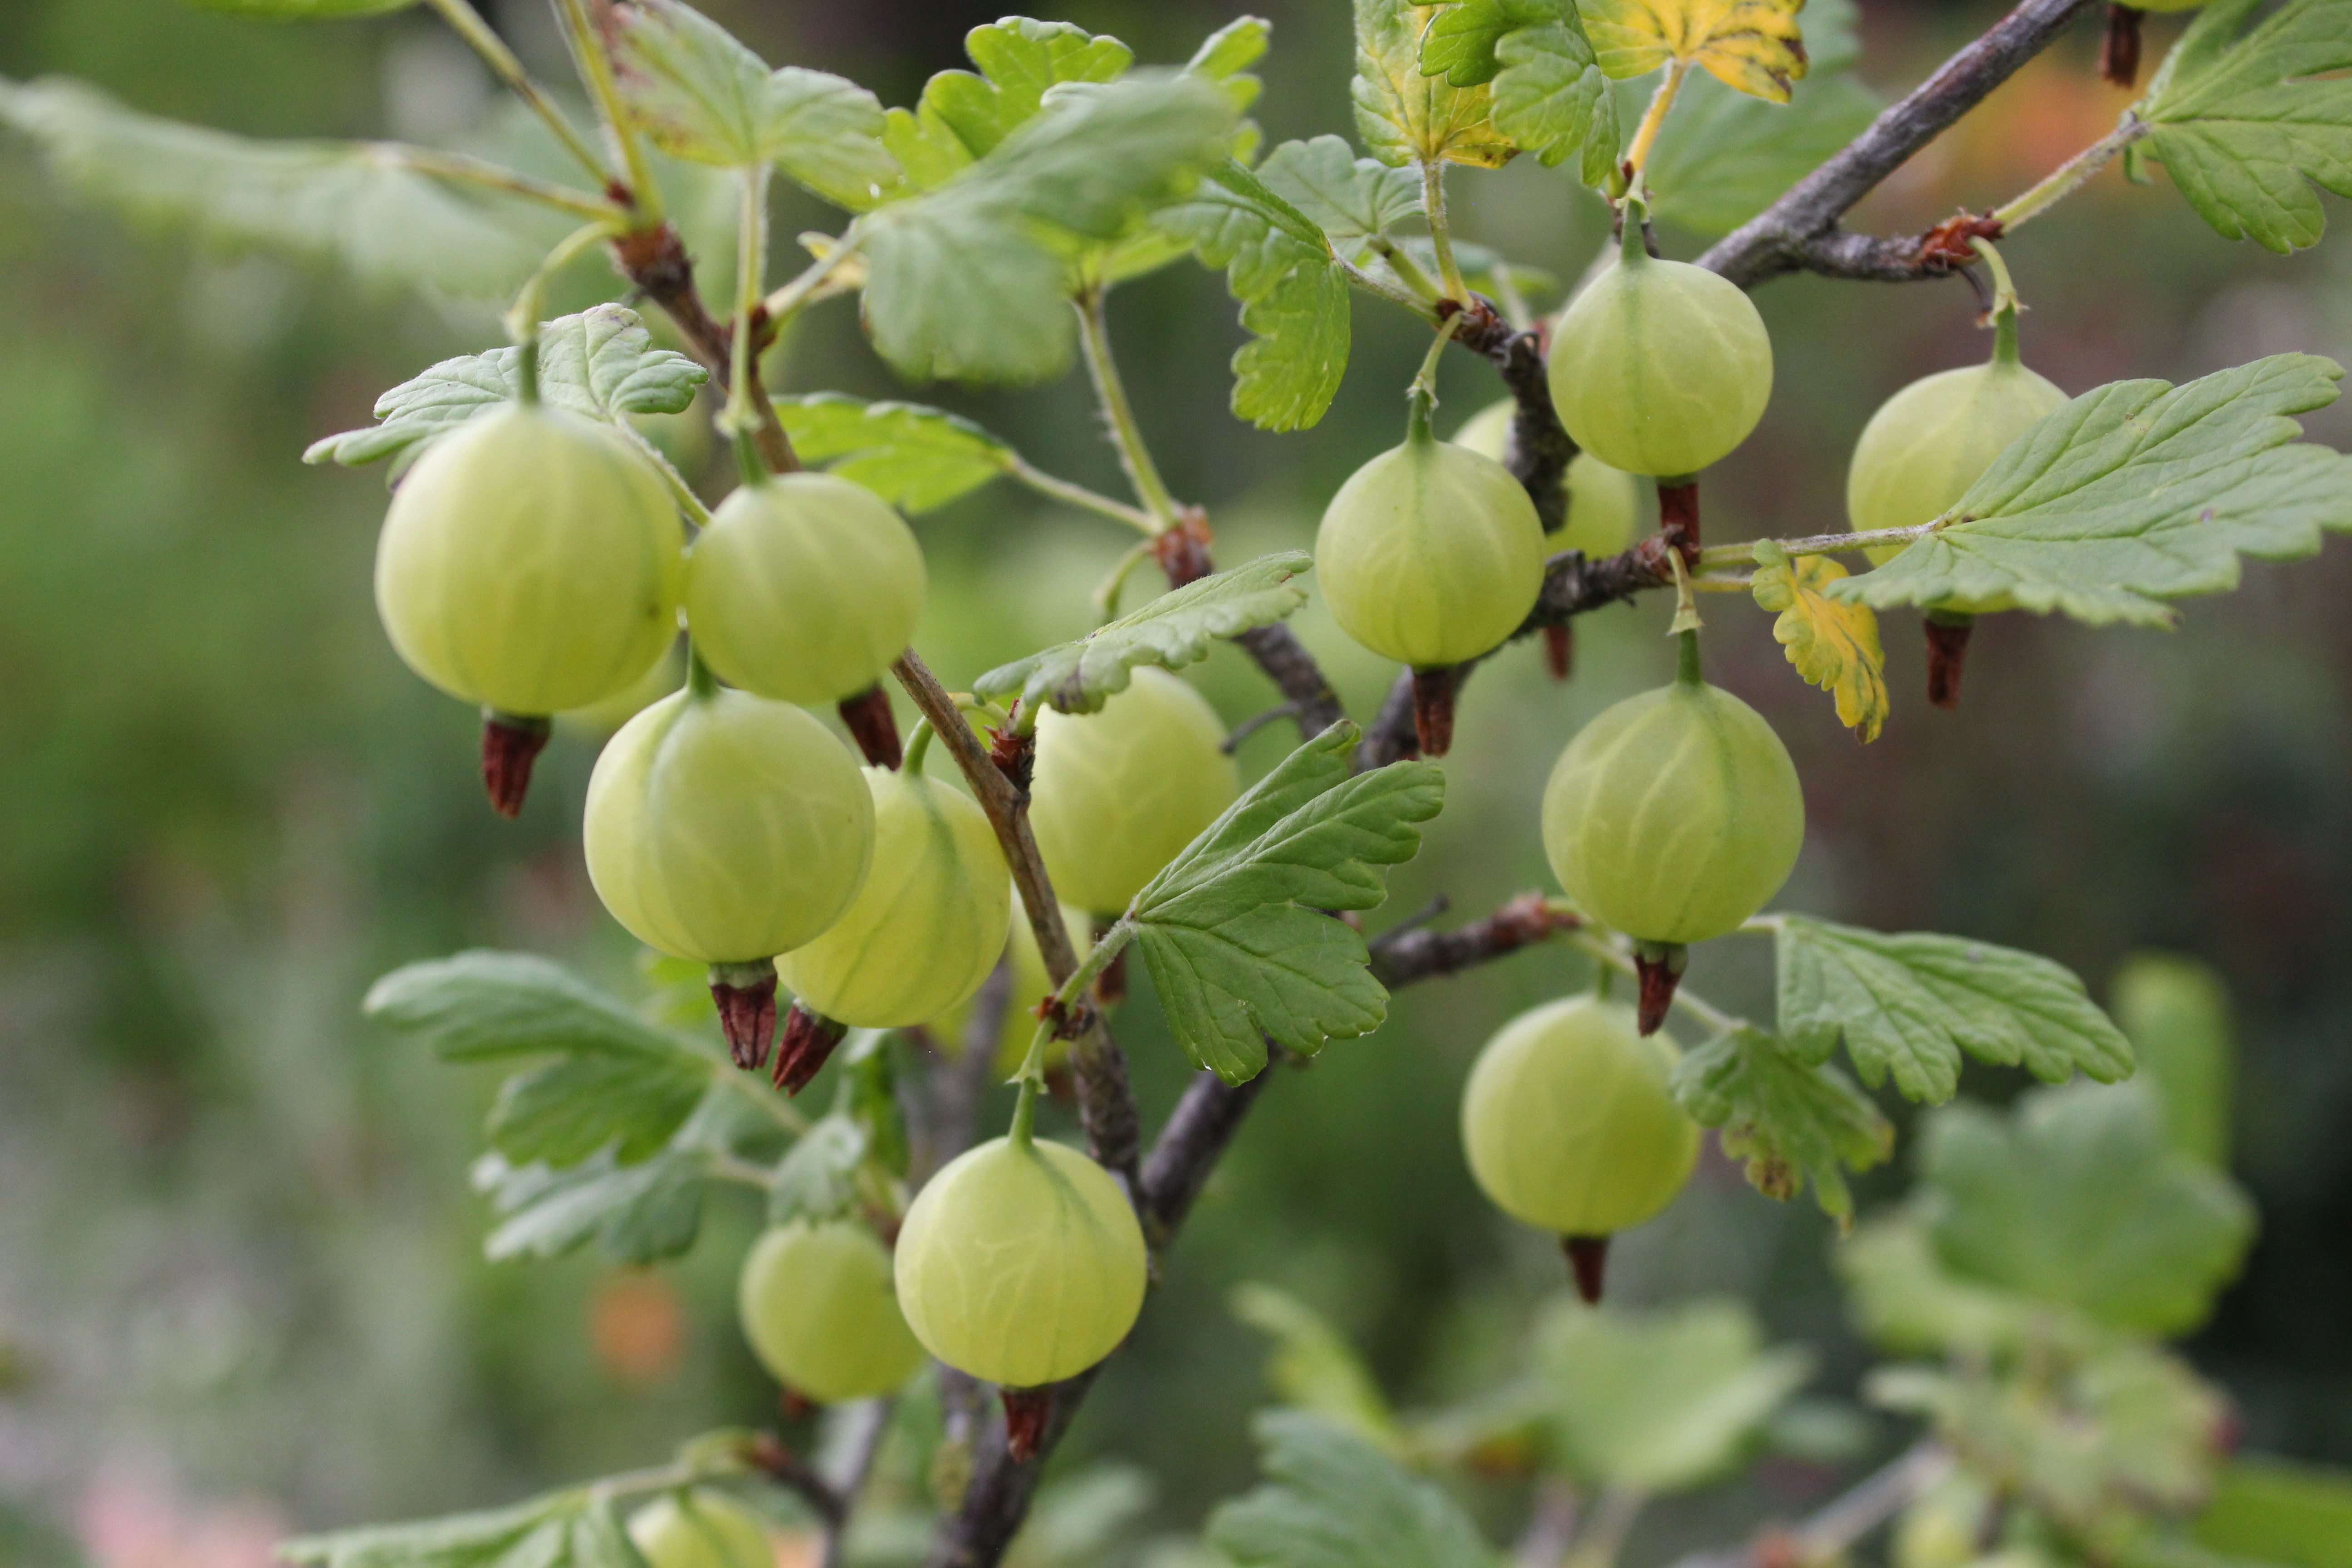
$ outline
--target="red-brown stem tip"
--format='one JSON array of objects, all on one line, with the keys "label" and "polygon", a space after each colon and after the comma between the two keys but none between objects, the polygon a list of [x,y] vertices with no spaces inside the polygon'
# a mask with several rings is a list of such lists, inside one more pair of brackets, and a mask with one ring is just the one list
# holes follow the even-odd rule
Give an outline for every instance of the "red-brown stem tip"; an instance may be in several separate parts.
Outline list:
[{"label": "red-brown stem tip", "polygon": [[1000,1388],[1000,1395],[1005,1413],[1008,1453],[1015,1462],[1024,1463],[1036,1458],[1042,1448],[1054,1407],[1054,1389],[1049,1386],[1025,1389]]},{"label": "red-brown stem tip", "polygon": [[1927,699],[1936,707],[1948,710],[1958,708],[1966,658],[1972,632],[1972,616],[1947,616],[1931,612],[1924,623],[1927,650]]},{"label": "red-brown stem tip", "polygon": [[1598,1306],[1602,1298],[1606,1261],[1611,1238],[1605,1235],[1594,1236],[1567,1236],[1562,1237],[1563,1248],[1570,1267],[1579,1296],[1586,1304]]},{"label": "red-brown stem tip", "polygon": [[900,738],[887,692],[878,681],[865,691],[839,701],[836,710],[869,764],[896,771],[901,764],[903,755]]},{"label": "red-brown stem tip", "polygon": [[1444,756],[1451,749],[1454,715],[1455,674],[1452,666],[1414,669],[1412,674],[1415,731],[1421,755],[1432,758]]},{"label": "red-brown stem tip", "polygon": [[509,819],[518,816],[526,798],[535,759],[547,743],[552,726],[545,716],[521,716],[485,709],[481,749],[481,773],[493,809]]},{"label": "red-brown stem tip", "polygon": [[1696,571],[1701,542],[1697,479],[1692,478],[1677,482],[1659,482],[1657,491],[1660,506],[1661,531],[1682,553],[1686,570]]},{"label": "red-brown stem tip", "polygon": [[1021,700],[1015,699],[1005,727],[989,727],[991,759],[1020,796],[1027,798],[1034,771],[1034,734],[1020,732],[1011,719],[1018,717]]},{"label": "red-brown stem tip", "polygon": [[2143,10],[2124,4],[2108,4],[2100,58],[2101,76],[2111,85],[2127,89],[2135,84],[2141,61]]},{"label": "red-brown stem tip", "polygon": [[1199,508],[1182,508],[1178,523],[1155,536],[1150,547],[1171,590],[1181,588],[1211,574],[1215,568],[1209,550],[1213,539],[1205,514]]},{"label": "red-brown stem tip", "polygon": [[1646,1037],[1655,1032],[1665,1020],[1687,960],[1687,949],[1679,944],[1642,943],[1636,948],[1635,960],[1639,986],[1637,1018],[1639,1034]]},{"label": "red-brown stem tip", "polygon": [[1574,646],[1573,627],[1568,624],[1544,627],[1545,657],[1549,671],[1555,681],[1566,681],[1570,677],[1573,667]]},{"label": "red-brown stem tip", "polygon": [[795,1003],[786,1016],[778,1042],[773,1083],[788,1096],[796,1095],[821,1069],[846,1032],[847,1026],[813,1012]]},{"label": "red-brown stem tip", "polygon": [[764,960],[748,963],[713,964],[709,971],[709,988],[736,1068],[755,1071],[766,1061],[777,1026],[777,975],[772,962]]}]

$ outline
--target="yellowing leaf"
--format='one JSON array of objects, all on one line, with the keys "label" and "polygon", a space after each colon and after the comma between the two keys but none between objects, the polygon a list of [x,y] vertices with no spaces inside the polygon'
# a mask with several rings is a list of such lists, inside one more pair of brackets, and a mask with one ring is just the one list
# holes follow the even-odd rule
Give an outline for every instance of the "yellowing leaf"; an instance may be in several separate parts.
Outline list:
[{"label": "yellowing leaf", "polygon": [[1423,37],[1440,7],[1408,4],[1403,0],[1356,0],[1357,69],[1352,89],[1359,136],[1369,153],[1390,167],[1444,160],[1481,167],[1500,167],[1517,153],[1517,145],[1492,123],[1492,86],[1454,87],[1444,75],[1424,75],[1420,68]]},{"label": "yellowing leaf", "polygon": [[1802,679],[1833,693],[1839,719],[1865,742],[1876,739],[1890,708],[1882,647],[1874,617],[1864,606],[1825,597],[1825,585],[1847,575],[1845,568],[1824,555],[1790,558],[1776,543],[1768,541],[1758,545],[1752,591],[1759,608],[1780,613],[1773,632]]},{"label": "yellowing leaf", "polygon": [[1786,103],[1794,80],[1805,75],[1808,62],[1796,17],[1805,0],[1580,0],[1584,26],[1605,75],[1621,79],[1644,75],[1671,61],[1701,66],[1726,85],[1754,97]]}]

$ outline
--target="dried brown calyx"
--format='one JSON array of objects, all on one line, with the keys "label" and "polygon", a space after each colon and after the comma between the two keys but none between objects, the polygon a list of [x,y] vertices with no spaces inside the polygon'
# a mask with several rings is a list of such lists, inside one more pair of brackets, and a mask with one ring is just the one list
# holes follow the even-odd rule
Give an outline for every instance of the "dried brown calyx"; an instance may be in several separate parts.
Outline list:
[{"label": "dried brown calyx", "polygon": [[777,1027],[777,974],[772,961],[761,960],[749,963],[710,965],[709,984],[734,1065],[745,1070],[756,1070],[766,1061]]},{"label": "dried brown calyx", "polygon": [[485,708],[481,749],[481,775],[493,809],[509,819],[518,816],[526,798],[535,760],[550,738],[551,724],[547,716],[520,716]]}]

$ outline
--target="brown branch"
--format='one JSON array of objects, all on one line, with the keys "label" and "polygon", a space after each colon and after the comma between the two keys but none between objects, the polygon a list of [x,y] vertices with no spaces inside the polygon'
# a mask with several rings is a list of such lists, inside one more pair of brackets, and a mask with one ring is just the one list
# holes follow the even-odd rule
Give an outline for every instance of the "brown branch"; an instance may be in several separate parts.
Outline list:
[{"label": "brown branch", "polygon": [[1444,300],[1437,306],[1442,315],[1459,315],[1454,342],[1491,361],[1516,404],[1506,464],[1528,494],[1548,535],[1567,524],[1567,468],[1579,451],[1557,413],[1550,392],[1542,331],[1515,330],[1492,302],[1475,295],[1467,309]]},{"label": "brown branch", "polygon": [[1875,241],[1837,232],[1838,220],[1901,165],[2055,40],[2069,25],[2101,0],[2025,0],[1976,40],[1954,55],[1920,87],[1884,111],[1861,135],[1792,187],[1769,208],[1700,257],[1699,263],[1745,288],[1781,273],[1808,268],[1842,277],[1909,279],[1939,275],[1925,268],[1902,268],[1899,249],[1906,241]]},{"label": "brown branch", "polygon": [[1434,931],[1410,924],[1393,929],[1370,942],[1371,973],[1391,991],[1426,978],[1451,974],[1516,952],[1581,923],[1577,916],[1549,906],[1540,893],[1527,893],[1508,900],[1492,915],[1453,930]]},{"label": "brown branch", "polygon": [[[678,331],[691,353],[710,371],[717,390],[727,392],[731,379],[732,327],[711,317],[696,287],[692,260],[675,227],[666,223],[657,227],[621,236],[611,246],[616,267],[642,294],[660,306]],[[755,312],[750,401],[760,421],[753,438],[763,462],[774,472],[795,472],[802,467],[760,378],[758,353],[772,339],[772,329],[762,312]]]}]

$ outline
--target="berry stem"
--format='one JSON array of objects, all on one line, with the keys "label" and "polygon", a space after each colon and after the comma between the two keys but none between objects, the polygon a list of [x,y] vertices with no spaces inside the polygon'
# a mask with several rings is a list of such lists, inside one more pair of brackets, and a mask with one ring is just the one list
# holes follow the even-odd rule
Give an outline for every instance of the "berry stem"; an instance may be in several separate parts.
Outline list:
[{"label": "berry stem", "polygon": [[[1642,190],[1642,177],[1662,126],[1673,106],[1690,68],[1688,60],[1677,58],[1669,61],[1664,79],[1652,96],[1627,152],[1625,161],[1630,192],[1638,193]],[[1626,226],[1638,236],[1638,222],[1629,213]]]},{"label": "berry stem", "polygon": [[1676,679],[1679,684],[1696,687],[1704,685],[1698,635],[1695,630],[1678,634],[1677,666]]},{"label": "berry stem", "polygon": [[717,676],[701,658],[689,638],[687,648],[687,689],[695,700],[706,700],[715,697],[721,689]]},{"label": "berry stem", "polygon": [[935,732],[928,718],[918,720],[907,741],[899,767],[909,774],[919,774],[923,772],[933,736]]},{"label": "berry stem", "polygon": [[[771,168],[763,163],[740,170],[736,310],[730,324],[729,399],[719,420],[722,427],[738,439],[739,455],[760,422],[754,402],[756,352],[766,253],[767,229],[766,199]],[[756,455],[742,458],[748,464],[756,464]]]},{"label": "berry stem", "polygon": [[2119,153],[2147,135],[2148,126],[2127,110],[2116,129],[2074,155],[2048,176],[1990,215],[2000,225],[2004,235],[2083,187]]}]

